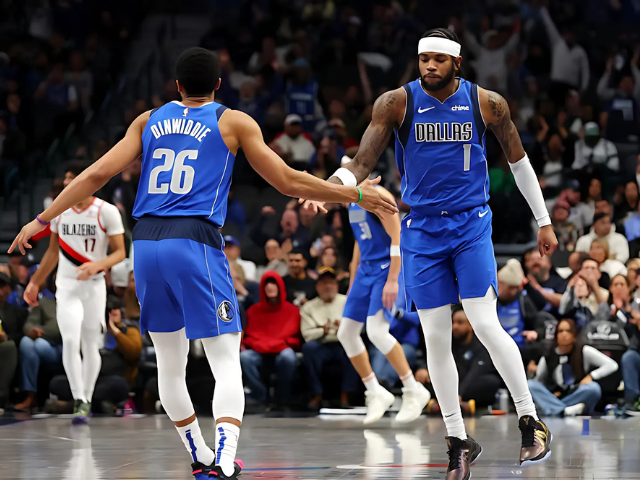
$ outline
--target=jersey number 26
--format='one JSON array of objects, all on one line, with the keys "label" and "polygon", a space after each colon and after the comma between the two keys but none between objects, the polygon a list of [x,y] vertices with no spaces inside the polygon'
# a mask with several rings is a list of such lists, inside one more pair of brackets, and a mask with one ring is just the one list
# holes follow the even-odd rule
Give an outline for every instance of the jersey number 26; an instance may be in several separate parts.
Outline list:
[{"label": "jersey number 26", "polygon": [[[153,168],[151,172],[149,183],[148,193],[153,194],[166,194],[170,191],[175,194],[186,194],[192,190],[195,172],[192,166],[183,164],[186,159],[197,160],[198,150],[184,150],[176,154],[173,150],[164,148],[159,148],[153,151],[153,159],[160,159],[164,157],[164,164]],[[170,183],[158,183],[159,173],[172,171]]]}]

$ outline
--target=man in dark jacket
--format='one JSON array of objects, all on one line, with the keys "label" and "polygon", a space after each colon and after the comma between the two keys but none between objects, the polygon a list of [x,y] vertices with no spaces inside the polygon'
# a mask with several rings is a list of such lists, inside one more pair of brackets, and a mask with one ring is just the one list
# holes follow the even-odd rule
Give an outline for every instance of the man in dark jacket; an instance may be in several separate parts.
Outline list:
[{"label": "man in dark jacket", "polygon": [[4,408],[5,403],[9,394],[10,385],[14,377],[17,365],[18,357],[17,345],[22,337],[22,328],[27,312],[26,310],[7,303],[7,300],[12,291],[11,284],[11,280],[7,274],[0,272],[0,411]]},{"label": "man in dark jacket", "polygon": [[640,319],[640,313],[632,310],[632,316],[624,327],[630,342],[629,350],[622,356],[622,370],[625,388],[625,405],[627,413],[634,416],[640,416],[640,331],[638,327]]},{"label": "man in dark jacket", "polygon": [[260,282],[260,302],[247,309],[247,325],[244,331],[243,345],[248,349],[241,352],[240,358],[244,376],[254,398],[265,405],[267,398],[268,388],[264,380],[274,368],[277,380],[276,391],[276,402],[284,405],[289,404],[294,377],[298,364],[296,353],[301,347],[301,336],[300,329],[301,319],[299,309],[286,300],[286,292],[283,279],[274,271],[266,271]]},{"label": "man in dark jacket", "polygon": [[[452,307],[452,332],[453,336],[452,349],[459,376],[459,391],[460,399],[466,412],[473,414],[476,406],[486,406],[494,404],[496,393],[501,384],[501,379],[493,364],[487,351],[475,335],[466,315],[459,303]],[[435,395],[427,368],[421,368],[416,373],[416,380],[424,384]],[[432,412],[438,408],[432,399],[427,409]]]}]

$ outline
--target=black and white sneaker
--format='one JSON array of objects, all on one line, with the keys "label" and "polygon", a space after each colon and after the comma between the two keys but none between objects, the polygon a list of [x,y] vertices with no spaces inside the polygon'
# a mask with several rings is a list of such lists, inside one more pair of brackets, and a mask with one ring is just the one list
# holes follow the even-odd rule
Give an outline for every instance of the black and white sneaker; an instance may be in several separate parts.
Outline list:
[{"label": "black and white sneaker", "polygon": [[222,480],[233,480],[238,479],[244,466],[242,460],[237,459],[234,464],[234,473],[230,476],[226,476],[223,472],[220,466],[215,466],[213,470],[209,474],[209,478],[216,478]]},{"label": "black and white sneaker", "polygon": [[191,464],[192,470],[192,474],[196,480],[208,480],[210,474],[215,468],[215,462],[208,466],[205,465],[200,462],[196,462]]}]

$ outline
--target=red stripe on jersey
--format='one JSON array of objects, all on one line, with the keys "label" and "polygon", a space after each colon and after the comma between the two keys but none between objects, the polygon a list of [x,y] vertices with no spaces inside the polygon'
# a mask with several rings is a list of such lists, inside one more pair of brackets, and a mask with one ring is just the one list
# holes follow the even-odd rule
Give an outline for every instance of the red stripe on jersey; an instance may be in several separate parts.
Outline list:
[{"label": "red stripe on jersey", "polygon": [[103,200],[98,207],[97,218],[98,224],[102,231],[106,233],[106,230],[101,223],[100,218],[101,210],[105,202]]},{"label": "red stripe on jersey", "polygon": [[59,238],[59,244],[61,249],[67,254],[74,259],[81,263],[88,263],[92,261],[73,250],[60,236]]},{"label": "red stripe on jersey", "polygon": [[38,233],[32,237],[30,238],[34,241],[37,241],[43,238],[51,235],[51,231],[50,224],[48,224],[44,230]]}]

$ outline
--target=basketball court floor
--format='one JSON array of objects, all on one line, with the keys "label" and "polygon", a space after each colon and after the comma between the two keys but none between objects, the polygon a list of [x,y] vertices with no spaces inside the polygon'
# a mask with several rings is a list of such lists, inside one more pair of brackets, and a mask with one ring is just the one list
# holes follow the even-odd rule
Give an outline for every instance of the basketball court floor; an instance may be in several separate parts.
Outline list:
[{"label": "basketball court floor", "polygon": [[[242,430],[239,457],[246,463],[242,479],[444,479],[447,459],[442,419],[424,417],[411,426],[396,429],[387,417],[371,428],[363,429],[361,417],[268,418],[261,416],[247,416]],[[16,421],[4,418],[0,426],[0,480],[44,479],[76,480],[109,479],[135,480],[152,479],[190,480],[189,457],[168,418],[164,415],[121,418],[93,418],[89,427],[72,427],[68,418],[55,417]],[[473,468],[472,479],[586,479],[591,480],[640,479],[640,419],[589,418],[553,419],[547,422],[554,435],[553,456],[541,465],[523,468],[516,465],[520,441],[516,416],[498,417],[490,416],[466,420],[468,433],[482,444],[484,452]],[[213,444],[213,418],[202,418],[200,424],[209,444]]]}]

